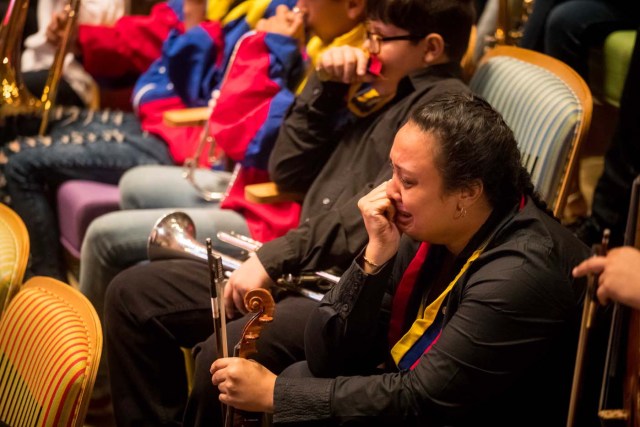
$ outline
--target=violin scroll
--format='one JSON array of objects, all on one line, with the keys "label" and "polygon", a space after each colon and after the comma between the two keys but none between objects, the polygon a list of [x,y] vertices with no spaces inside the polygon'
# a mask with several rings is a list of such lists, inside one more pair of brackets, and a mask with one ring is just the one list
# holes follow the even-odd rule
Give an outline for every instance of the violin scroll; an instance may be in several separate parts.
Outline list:
[{"label": "violin scroll", "polygon": [[257,352],[256,343],[264,326],[273,321],[273,317],[275,309],[275,303],[269,291],[268,290],[259,288],[260,289],[254,289],[246,293],[244,299],[245,307],[249,313],[254,313],[243,329],[242,337],[236,346],[237,357],[248,358]]}]

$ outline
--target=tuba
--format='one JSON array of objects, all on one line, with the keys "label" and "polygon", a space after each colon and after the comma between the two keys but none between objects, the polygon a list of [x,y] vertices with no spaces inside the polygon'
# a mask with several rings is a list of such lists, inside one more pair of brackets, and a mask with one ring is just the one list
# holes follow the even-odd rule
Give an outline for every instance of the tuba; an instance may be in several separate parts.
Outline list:
[{"label": "tuba", "polygon": [[28,8],[29,0],[10,0],[5,16],[0,25],[0,82],[1,86],[0,107],[0,123],[4,123],[7,118],[22,115],[32,115],[41,116],[39,134],[44,135],[47,129],[50,112],[53,106],[62,72],[64,60],[71,37],[71,33],[75,25],[80,5],[80,0],[71,0],[65,8],[68,16],[61,41],[56,52],[43,93],[39,99],[35,98],[26,88],[22,80],[20,71],[21,41]]},{"label": "tuba", "polygon": [[[207,262],[208,256],[207,247],[196,240],[196,232],[194,223],[186,213],[177,211],[166,215],[157,220],[148,238],[147,250],[149,261],[180,258],[196,260]],[[313,300],[320,301],[328,289],[339,281],[340,277],[325,271],[318,271],[313,273],[296,276],[288,274],[276,281],[278,287],[296,292]],[[220,232],[217,236],[220,240],[234,244],[250,253],[259,248],[261,244],[247,237],[236,234]],[[238,268],[244,261],[229,256],[218,251],[212,250],[213,255],[219,256],[226,275]]]}]

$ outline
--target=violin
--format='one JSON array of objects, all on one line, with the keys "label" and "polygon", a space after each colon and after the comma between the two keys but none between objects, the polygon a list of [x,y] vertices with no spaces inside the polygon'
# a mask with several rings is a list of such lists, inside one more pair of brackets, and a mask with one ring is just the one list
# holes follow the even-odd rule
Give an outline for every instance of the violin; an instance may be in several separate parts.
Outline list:
[{"label": "violin", "polygon": [[[605,362],[605,366],[598,410],[598,416],[603,427],[622,425],[626,427],[640,427],[640,389],[638,380],[640,375],[640,312],[618,303],[614,304]],[[632,185],[631,197],[624,238],[624,245],[640,248],[640,177],[635,179]]]},{"label": "violin", "polygon": [[[591,420],[595,417],[601,427],[640,427],[640,312],[616,302],[605,306],[597,306],[595,295],[598,278],[596,274],[589,279],[578,348],[567,427],[596,424]],[[640,176],[633,181],[630,205],[625,233],[624,245],[640,248]],[[606,241],[597,250],[604,255],[606,250]],[[583,419],[578,421],[577,411],[581,413]],[[588,378],[582,378],[584,372],[589,372]],[[594,384],[594,379],[600,379],[600,384]],[[582,402],[578,404],[579,394]],[[592,391],[599,391],[599,396]]]},{"label": "violin", "polygon": [[[270,292],[265,289],[253,289],[245,294],[244,300],[245,306],[248,312],[253,314],[244,327],[240,340],[234,347],[233,357],[250,358],[257,353],[256,343],[264,326],[273,321],[273,317],[275,309],[275,303]],[[236,410],[232,406],[227,406],[224,412],[224,427],[255,427],[266,426],[270,424],[270,420],[265,414]]]}]

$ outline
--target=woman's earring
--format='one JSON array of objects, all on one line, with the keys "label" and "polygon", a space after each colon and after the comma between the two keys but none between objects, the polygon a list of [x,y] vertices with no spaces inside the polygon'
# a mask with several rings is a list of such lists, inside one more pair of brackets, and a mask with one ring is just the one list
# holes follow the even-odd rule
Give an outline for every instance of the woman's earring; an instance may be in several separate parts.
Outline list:
[{"label": "woman's earring", "polygon": [[456,211],[453,217],[455,220],[462,218],[467,215],[465,214],[467,213],[466,208],[457,206],[456,209]]}]

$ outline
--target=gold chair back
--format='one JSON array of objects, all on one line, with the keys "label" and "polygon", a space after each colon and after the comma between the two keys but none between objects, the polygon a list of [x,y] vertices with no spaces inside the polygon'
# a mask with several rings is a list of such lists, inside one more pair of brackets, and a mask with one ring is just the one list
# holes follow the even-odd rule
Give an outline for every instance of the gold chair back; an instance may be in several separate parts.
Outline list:
[{"label": "gold chair back", "polygon": [[28,233],[26,227],[21,219],[14,211],[4,204],[0,204],[0,317],[11,299],[18,291],[22,283],[26,269],[30,248]]},{"label": "gold chair back", "polygon": [[14,426],[82,426],[95,380],[102,347],[102,331],[96,311],[83,294],[66,284],[51,278],[37,276],[27,281],[15,297],[11,300],[0,321],[0,424]]}]

